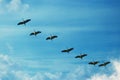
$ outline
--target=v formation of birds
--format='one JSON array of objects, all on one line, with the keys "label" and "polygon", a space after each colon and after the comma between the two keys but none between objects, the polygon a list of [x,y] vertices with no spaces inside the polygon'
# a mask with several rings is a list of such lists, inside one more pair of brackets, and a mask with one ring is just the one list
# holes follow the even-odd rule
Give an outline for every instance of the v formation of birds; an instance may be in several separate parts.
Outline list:
[{"label": "v formation of birds", "polygon": [[[99,64],[98,66],[100,67],[108,65],[109,63],[112,63],[110,61],[106,61],[106,62],[100,63],[100,61],[92,61],[88,63],[89,65],[94,65],[94,66],[98,64]],[[17,25],[26,25],[26,23],[27,23],[32,20],[31,19],[27,19],[20,22]],[[68,48],[68,49],[61,50],[62,53],[70,53],[72,50],[74,50],[74,48]],[[59,37],[57,35],[49,36],[46,38],[46,40],[52,40]],[[30,34],[28,35],[33,36],[33,35],[36,36],[41,33],[41,31],[35,31],[30,33]],[[87,54],[80,54],[80,55],[75,56],[75,58],[79,58],[79,59],[82,59],[87,56]],[[100,64],[99,63],[100,63]]]}]

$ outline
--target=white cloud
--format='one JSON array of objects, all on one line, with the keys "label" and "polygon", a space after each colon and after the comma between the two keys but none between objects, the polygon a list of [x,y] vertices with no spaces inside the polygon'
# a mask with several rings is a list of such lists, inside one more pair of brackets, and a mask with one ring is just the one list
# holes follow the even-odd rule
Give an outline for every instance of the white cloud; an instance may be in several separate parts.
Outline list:
[{"label": "white cloud", "polygon": [[0,53],[0,78],[5,75],[7,74],[8,70],[8,69],[12,64],[8,56],[6,55],[1,55]]},{"label": "white cloud", "polygon": [[[69,74],[65,74],[65,76],[63,79],[64,73],[60,72],[53,72],[55,73],[47,72],[42,72],[44,73],[37,72],[33,75],[30,75],[30,74],[26,72],[21,70],[21,68],[20,70],[18,66],[17,65],[18,69],[15,69],[15,68],[17,64],[14,63],[16,62],[12,62],[15,60],[13,60],[7,55],[0,54],[0,66],[1,64],[0,71],[0,80],[2,80],[6,78],[6,79],[9,78],[7,79],[18,80],[61,80],[61,79],[65,80],[69,79],[69,80],[77,80],[75,79],[74,78],[75,74],[77,77],[79,75],[80,77],[80,75],[85,73],[83,73],[84,71],[80,73],[78,73],[82,70],[78,68],[82,68],[80,67],[78,67],[75,71],[71,71]],[[67,78],[70,76],[72,76],[70,78],[72,79]]]},{"label": "white cloud", "polygon": [[[19,68],[19,66],[19,65],[12,61],[15,61],[11,59],[12,58],[7,55],[0,54],[0,80],[5,80],[3,79],[8,80],[81,80],[79,79],[88,80],[120,80],[120,61],[116,60],[112,61],[112,69],[110,69],[114,71],[111,75],[98,73],[92,76],[88,79],[87,78],[88,76],[87,75],[92,75],[92,73],[90,74],[91,70],[92,69],[87,66],[82,66],[76,67],[76,68],[71,70],[71,71],[65,73],[63,72],[37,72],[36,73],[31,75],[31,74],[28,73],[30,72],[27,72]],[[14,68],[18,67],[17,68],[17,69]],[[16,66],[17,64],[18,66]]]},{"label": "white cloud", "polygon": [[54,73],[56,74],[48,73],[48,72],[44,74],[51,80],[56,80],[60,79],[60,78],[62,74],[63,73]]},{"label": "white cloud", "polygon": [[114,60],[116,61],[111,62],[113,63],[112,69],[113,67],[114,72],[110,75],[104,74],[99,74],[99,73],[94,75],[89,79],[86,80],[120,80],[120,61]]},{"label": "white cloud", "polygon": [[11,0],[7,5],[8,10],[11,11],[24,11],[29,8],[29,5],[28,4],[24,4],[20,1],[22,0]]},{"label": "white cloud", "polygon": [[85,73],[85,71],[84,67],[77,67],[79,68],[75,69],[75,71],[73,71],[67,74],[66,79],[67,80],[76,80],[80,78],[81,78],[81,75],[82,77]]},{"label": "white cloud", "polygon": [[24,3],[20,0],[10,0],[9,2],[5,0],[3,1],[4,0],[0,0],[0,5],[1,3],[0,8],[0,14],[2,14],[8,12],[13,12],[11,13],[15,12],[19,12],[18,13],[26,11],[29,7],[29,4]]},{"label": "white cloud", "polygon": [[21,71],[16,71],[18,72],[14,71],[11,73],[17,78],[14,80],[61,80],[59,78],[61,74],[59,73],[51,74],[53,73],[46,73],[40,74],[42,73],[36,73],[36,74],[32,76],[26,73]]}]

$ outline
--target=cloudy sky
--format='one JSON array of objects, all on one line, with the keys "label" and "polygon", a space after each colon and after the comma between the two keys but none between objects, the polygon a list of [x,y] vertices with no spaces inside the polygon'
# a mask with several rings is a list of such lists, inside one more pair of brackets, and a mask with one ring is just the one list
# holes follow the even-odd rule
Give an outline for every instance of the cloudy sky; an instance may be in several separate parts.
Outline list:
[{"label": "cloudy sky", "polygon": [[[118,0],[0,0],[0,80],[81,80],[120,80],[120,41],[120,36],[119,38],[120,32],[120,1]],[[111,63],[105,67],[98,67],[98,65],[94,66],[87,64],[91,61],[100,61],[100,63],[107,62],[105,61],[110,61]],[[79,59],[73,58],[78,55],[83,53],[89,54],[84,59]],[[66,53],[61,53],[61,50],[66,49],[72,47],[75,49],[68,54]],[[32,20],[25,25],[17,25],[18,22],[25,20],[26,19],[30,19]],[[59,37],[51,41],[46,41],[46,37],[50,36],[52,35],[56,35]],[[29,34],[34,31],[41,31],[42,33],[36,36],[29,36]]]}]

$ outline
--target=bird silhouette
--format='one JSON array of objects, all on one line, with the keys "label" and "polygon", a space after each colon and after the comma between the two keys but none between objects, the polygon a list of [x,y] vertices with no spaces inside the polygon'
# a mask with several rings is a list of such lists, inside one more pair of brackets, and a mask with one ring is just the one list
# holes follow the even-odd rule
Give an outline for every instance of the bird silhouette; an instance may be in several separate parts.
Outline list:
[{"label": "bird silhouette", "polygon": [[67,52],[68,53],[72,51],[73,50],[75,49],[73,48],[69,48],[61,51],[62,52]]},{"label": "bird silhouette", "polygon": [[59,36],[53,35],[55,36],[50,36],[45,39],[47,40],[52,40],[58,37]]},{"label": "bird silhouette", "polygon": [[94,65],[94,66],[99,63],[99,61],[92,61],[94,62],[90,62],[87,64]]},{"label": "bird silhouette", "polygon": [[34,35],[35,36],[41,33],[41,31],[35,31],[31,33],[30,32],[30,36]]},{"label": "bird silhouette", "polygon": [[88,55],[86,54],[83,54],[75,56],[75,58],[81,58],[81,59],[86,56]]},{"label": "bird silhouette", "polygon": [[22,24],[26,25],[26,22],[27,24],[30,20],[31,22],[31,19],[28,19],[24,20],[18,23],[17,25],[24,25]]},{"label": "bird silhouette", "polygon": [[100,67],[105,66],[109,64],[110,64],[109,60],[108,62],[105,62],[97,66],[99,66]]}]

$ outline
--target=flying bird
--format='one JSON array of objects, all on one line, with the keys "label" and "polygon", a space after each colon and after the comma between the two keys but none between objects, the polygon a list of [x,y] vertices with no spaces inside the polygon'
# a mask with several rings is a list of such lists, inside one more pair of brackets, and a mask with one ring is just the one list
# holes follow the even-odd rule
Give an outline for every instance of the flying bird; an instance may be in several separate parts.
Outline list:
[{"label": "flying bird", "polygon": [[108,62],[105,62],[97,66],[99,66],[100,67],[105,66],[109,64],[110,64],[109,60]]},{"label": "flying bird", "polygon": [[75,58],[81,58],[81,59],[86,56],[88,55],[86,54],[83,54],[75,56]]},{"label": "flying bird", "polygon": [[18,23],[17,25],[24,25],[22,24],[26,25],[26,22],[27,24],[30,20],[31,22],[31,19],[28,19],[24,20]]},{"label": "flying bird", "polygon": [[55,36],[50,36],[45,39],[47,40],[52,40],[58,37],[59,36],[53,35]]},{"label": "flying bird", "polygon": [[68,53],[72,51],[73,50],[75,49],[73,48],[69,48],[61,51],[62,52],[67,52]]},{"label": "flying bird", "polygon": [[30,36],[34,35],[35,36],[41,33],[41,31],[35,31],[31,33],[30,32]]},{"label": "flying bird", "polygon": [[94,66],[99,63],[99,61],[92,61],[94,62],[90,62],[87,64],[94,65]]}]

